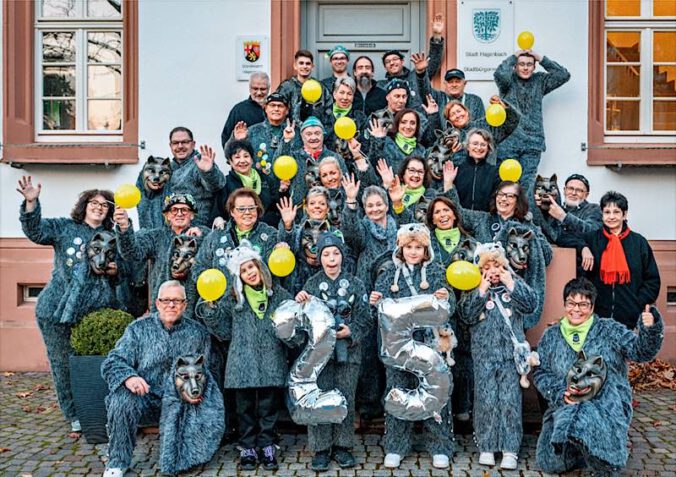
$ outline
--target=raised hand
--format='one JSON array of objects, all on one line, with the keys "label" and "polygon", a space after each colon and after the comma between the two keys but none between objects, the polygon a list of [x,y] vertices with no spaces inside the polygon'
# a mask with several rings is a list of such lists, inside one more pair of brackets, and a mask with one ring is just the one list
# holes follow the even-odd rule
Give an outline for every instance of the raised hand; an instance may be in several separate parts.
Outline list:
[{"label": "raised hand", "polygon": [[514,287],[514,279],[512,275],[507,269],[503,268],[500,273],[500,280],[510,292],[513,291]]},{"label": "raised hand", "polygon": [[128,214],[126,210],[120,207],[116,206],[113,215],[113,220],[117,225],[120,231],[124,233],[129,229],[130,225]]},{"label": "raised hand", "polygon": [[387,129],[385,126],[381,125],[377,118],[372,118],[369,123],[369,132],[370,136],[378,138],[384,138],[387,134]]},{"label": "raised hand", "polygon": [[411,60],[414,65],[416,72],[421,74],[424,73],[428,66],[429,61],[424,52],[420,52],[418,53],[413,53],[411,56]]},{"label": "raised hand", "polygon": [[437,40],[441,38],[444,31],[444,17],[442,13],[436,13],[431,23],[431,29],[433,37]]},{"label": "raised hand", "polygon": [[387,163],[385,159],[382,158],[378,160],[376,169],[381,177],[383,182],[383,187],[388,190],[392,184],[394,180],[394,173],[392,168]]},{"label": "raised hand", "polygon": [[507,106],[502,99],[498,95],[494,95],[490,97],[489,102],[491,104],[498,104],[502,106],[502,107],[506,109],[508,107]]},{"label": "raised hand", "polygon": [[37,183],[37,187],[33,186],[32,181],[32,176],[23,176],[18,182],[18,186],[19,186],[16,190],[25,198],[26,202],[30,203],[35,202],[38,198],[40,194],[41,190],[41,183]]},{"label": "raised hand", "polygon": [[528,53],[534,57],[534,58],[537,62],[541,62],[542,60],[542,55],[541,55],[533,50],[531,49],[532,50],[527,50]]},{"label": "raised hand", "polygon": [[355,181],[354,174],[343,175],[341,182],[346,195],[346,202],[355,202],[357,198],[360,186],[360,181]]},{"label": "raised hand", "polygon": [[489,275],[487,271],[483,271],[480,284],[478,288],[480,293],[482,297],[486,295],[491,285],[489,278]]},{"label": "raised hand", "polygon": [[243,121],[239,121],[235,126],[233,133],[235,139],[238,140],[243,140],[247,138],[248,136],[248,129],[247,124]]},{"label": "raised hand", "polygon": [[358,159],[363,158],[363,154],[361,151],[361,143],[355,138],[351,138],[347,143],[349,149],[354,159]]},{"label": "raised hand", "polygon": [[402,185],[399,176],[394,176],[394,180],[388,189],[388,193],[393,205],[399,206],[402,204],[403,198],[407,189],[407,185]]},{"label": "raised hand", "polygon": [[286,122],[286,126],[283,131],[283,140],[288,143],[289,142],[294,139],[295,135],[295,121],[292,121],[287,118]]},{"label": "raised hand", "polygon": [[443,180],[444,192],[450,190],[453,186],[458,173],[458,169],[450,159],[443,164]]},{"label": "raised hand", "polygon": [[207,172],[211,170],[214,164],[216,158],[216,154],[214,150],[210,147],[206,145],[201,145],[199,149],[201,157],[195,157],[194,160],[198,168],[202,171]]},{"label": "raised hand", "polygon": [[438,105],[434,99],[431,94],[428,94],[426,98],[426,103],[428,104],[422,103],[422,107],[428,116],[429,115],[437,113],[438,113],[439,109]]},{"label": "raised hand", "polygon": [[644,311],[641,316],[641,319],[644,326],[649,328],[650,327],[654,325],[655,321],[655,320],[654,316],[650,310],[650,305],[646,304],[645,307]]},{"label": "raised hand", "polygon": [[279,210],[281,217],[283,223],[286,230],[291,230],[294,221],[296,217],[298,207],[292,203],[291,198],[286,197],[282,197],[277,205],[277,209]]}]

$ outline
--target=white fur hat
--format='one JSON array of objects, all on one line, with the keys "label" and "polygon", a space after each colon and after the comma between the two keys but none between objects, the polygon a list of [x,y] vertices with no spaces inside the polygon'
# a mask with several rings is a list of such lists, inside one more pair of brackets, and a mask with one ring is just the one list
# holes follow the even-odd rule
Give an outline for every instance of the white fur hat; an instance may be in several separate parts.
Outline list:
[{"label": "white fur hat", "polygon": [[397,233],[397,244],[393,253],[392,258],[396,268],[394,280],[390,290],[397,293],[399,289],[398,283],[401,272],[408,276],[408,270],[404,268],[405,263],[400,260],[397,255],[401,248],[412,241],[416,241],[425,247],[427,247],[429,259],[422,263],[420,288],[426,291],[429,287],[426,277],[426,266],[434,260],[434,252],[431,241],[431,235],[427,226],[420,223],[408,223],[400,226]]},{"label": "white fur hat", "polygon": [[478,244],[474,256],[474,262],[480,269],[487,261],[495,261],[506,268],[506,269],[511,271],[511,267],[509,265],[504,248],[500,242],[488,242]]},{"label": "white fur hat", "polygon": [[230,274],[233,281],[233,289],[235,290],[237,302],[237,309],[241,309],[243,305],[244,301],[243,284],[240,275],[240,268],[243,263],[253,260],[257,262],[261,271],[263,283],[267,290],[268,296],[272,295],[272,280],[271,275],[267,266],[263,261],[258,251],[252,247],[251,243],[247,240],[243,239],[238,247],[227,252],[227,259],[226,266]]}]

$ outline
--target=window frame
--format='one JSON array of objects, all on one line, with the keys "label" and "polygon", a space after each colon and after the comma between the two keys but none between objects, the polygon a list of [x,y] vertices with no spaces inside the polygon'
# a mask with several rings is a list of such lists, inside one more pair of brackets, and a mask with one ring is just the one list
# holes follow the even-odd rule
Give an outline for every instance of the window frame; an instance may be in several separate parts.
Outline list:
[{"label": "window frame", "polygon": [[[648,18],[630,17],[614,17],[607,21],[605,14],[606,1],[589,1],[589,68],[588,97],[589,101],[588,116],[588,142],[582,145],[582,149],[587,151],[587,165],[595,165],[621,167],[625,165],[645,166],[676,166],[676,142],[673,137],[673,131],[660,131],[644,134],[631,131],[616,133],[606,133],[606,83],[605,79],[606,57],[606,30],[637,30],[637,24],[641,24],[641,65],[648,64],[650,69],[649,75],[641,75],[641,82],[647,81],[648,77],[652,80],[652,71],[653,65],[652,56],[647,60],[643,61],[646,46],[652,52],[652,44],[644,45],[646,35],[643,31],[648,23],[656,25],[663,24],[665,29],[671,26],[666,24],[673,21],[674,17],[652,17]],[[646,99],[641,96],[641,109],[650,108],[650,118],[652,123],[652,82],[650,86],[650,104],[646,106]],[[643,1],[641,5],[642,10],[652,6],[652,2]],[[623,28],[617,27],[620,20]]]},{"label": "window frame", "polygon": [[[122,37],[122,93],[122,131],[95,131],[84,133],[80,131],[50,131],[46,134],[41,132],[42,112],[38,113],[37,81],[42,79],[35,74],[41,61],[36,57],[39,34],[35,9],[40,7],[34,2],[3,2],[4,27],[3,32],[4,101],[3,110],[3,142],[1,162],[13,164],[36,163],[59,164],[133,164],[139,161],[138,117],[138,0],[123,0]],[[70,20],[65,18],[53,21],[59,25],[76,25],[82,19]],[[119,30],[119,22],[105,18],[92,22],[110,27],[114,22]],[[94,27],[93,30],[110,31],[110,29]]]}]

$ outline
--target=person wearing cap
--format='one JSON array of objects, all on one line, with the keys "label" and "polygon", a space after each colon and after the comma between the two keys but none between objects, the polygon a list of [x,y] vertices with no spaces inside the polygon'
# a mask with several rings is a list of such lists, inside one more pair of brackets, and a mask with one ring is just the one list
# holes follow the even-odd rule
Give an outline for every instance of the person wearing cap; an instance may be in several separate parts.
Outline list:
[{"label": "person wearing cap", "polygon": [[[294,61],[293,65],[294,75],[280,83],[276,92],[285,97],[290,109],[289,117],[297,124],[301,124],[311,113],[313,105],[307,103],[302,96],[301,91],[303,85],[308,79],[313,79],[312,74],[314,67],[314,56],[309,50],[301,49],[294,54]],[[322,84],[322,93],[318,103],[323,104],[329,104],[331,101],[331,93]]]},{"label": "person wearing cap", "polygon": [[464,71],[456,68],[447,70],[444,76],[444,90],[439,90],[435,89],[427,90],[426,86],[430,83],[422,81],[420,76],[416,77],[419,83],[419,88],[423,97],[430,93],[439,105],[441,111],[443,111],[447,103],[451,101],[457,101],[466,106],[469,111],[472,118],[480,118],[484,117],[485,113],[483,102],[479,96],[465,92],[466,83]]},{"label": "person wearing cap", "polygon": [[[520,181],[526,188],[528,195],[532,194],[535,179],[542,152],[546,150],[543,117],[543,97],[570,80],[570,74],[567,69],[545,56],[544,57],[531,50],[519,50],[505,59],[494,72],[494,78],[499,90],[499,95],[522,113],[522,118],[513,134],[498,147],[498,160],[510,158],[517,159],[521,164],[523,171]],[[546,72],[535,72],[536,65],[539,62]]]},{"label": "person wearing cap", "polygon": [[[551,200],[547,216],[539,208],[534,210],[534,221],[542,227],[543,232],[550,242],[562,247],[569,247],[578,248],[583,242],[583,234],[602,228],[603,223],[601,210],[598,204],[591,203],[587,201],[590,192],[589,181],[582,174],[573,174],[566,179],[563,191],[564,195],[563,206],[559,205],[555,200]],[[537,206],[538,198],[534,197]]]},{"label": "person wearing cap", "polygon": [[151,296],[150,311],[157,312],[156,303],[159,287],[166,280],[178,280],[186,289],[187,306],[185,316],[191,317],[197,293],[194,282],[190,280],[190,268],[180,275],[172,272],[172,259],[179,242],[185,244],[193,251],[186,259],[193,259],[197,253],[202,242],[209,232],[208,228],[193,225],[193,221],[197,211],[197,203],[190,194],[173,194],[165,198],[163,212],[166,226],[153,229],[141,229],[135,232],[126,210],[116,206],[113,216],[119,251],[122,258],[138,267],[142,267],[150,261],[147,280]]},{"label": "person wearing cap", "polygon": [[347,68],[350,57],[350,53],[348,49],[342,45],[337,45],[327,53],[327,56],[331,65],[332,75],[321,80],[321,82],[325,89],[329,91],[334,91],[334,84],[336,79],[348,77]]},{"label": "person wearing cap", "polygon": [[279,399],[288,377],[287,352],[286,347],[276,336],[272,319],[274,313],[283,301],[294,298],[274,280],[266,264],[258,251],[245,239],[238,246],[224,255],[230,278],[226,294],[214,302],[199,303],[195,314],[199,315],[210,333],[221,341],[230,342],[225,372],[224,387],[234,393],[235,409],[231,410],[237,415],[240,453],[239,470],[255,470],[259,462],[265,470],[275,470],[278,466],[274,442],[276,437],[275,429],[281,404]]},{"label": "person wearing cap", "polygon": [[289,104],[286,97],[275,91],[267,97],[264,109],[266,117],[264,121],[249,127],[244,124],[236,125],[231,137],[224,147],[228,148],[230,142],[236,140],[240,141],[247,140],[251,143],[254,153],[254,167],[258,173],[271,177],[279,186],[279,181],[274,174],[272,168],[274,161],[278,156],[290,154],[292,150],[300,146],[299,136],[295,135],[295,141],[284,141],[284,130],[289,127],[295,130],[297,126],[289,120]]},{"label": "person wearing cap", "polygon": [[[377,277],[373,291],[370,293],[369,302],[375,306],[384,298],[396,299],[425,294],[433,294],[438,300],[448,300],[449,314],[453,314],[456,308],[455,295],[451,293],[445,278],[444,270],[434,257],[429,229],[423,224],[412,223],[399,226],[397,233],[396,246],[391,256],[394,266],[386,269]],[[447,468],[454,451],[452,428],[451,405],[450,401],[440,412],[440,419],[429,418],[422,422],[423,431],[422,440],[433,461],[434,468]],[[414,422],[402,420],[387,413],[385,420],[385,431],[383,442],[385,452],[384,467],[389,468],[398,468],[402,460],[411,452],[414,427]],[[418,386],[418,378],[413,374],[386,366],[386,392],[393,388],[414,389]],[[435,350],[436,344],[432,333],[422,333],[423,342]]]},{"label": "person wearing cap", "polygon": [[474,400],[474,430],[479,451],[479,465],[495,466],[495,452],[502,452],[501,469],[510,470],[516,469],[523,434],[522,423],[522,391],[515,361],[515,351],[517,343],[525,343],[525,315],[532,313],[538,301],[535,291],[522,279],[515,274],[511,268],[503,247],[499,242],[486,242],[477,247],[473,260],[482,274],[480,285],[473,290],[463,293],[458,305],[460,319],[470,327],[472,356],[475,387]]},{"label": "person wearing cap", "polygon": [[357,58],[353,64],[353,77],[356,83],[357,89],[355,95],[353,108],[362,111],[367,117],[372,113],[387,107],[386,95],[385,91],[381,88],[377,86],[377,82],[374,80],[375,70],[373,62],[370,57],[364,55]]},{"label": "person wearing cap", "polygon": [[318,377],[318,386],[323,389],[337,388],[345,397],[347,402],[347,416],[340,424],[308,425],[308,446],[314,454],[311,465],[312,469],[319,472],[328,470],[331,459],[335,460],[341,469],[354,467],[356,463],[351,451],[354,445],[355,396],[362,358],[362,341],[369,333],[374,326],[369,307],[367,291],[363,281],[343,269],[343,260],[345,256],[343,239],[331,233],[324,232],[319,237],[317,244],[317,255],[322,268],[307,280],[302,289],[296,296],[296,301],[303,303],[315,297],[324,302],[336,319],[336,345],[331,358]]},{"label": "person wearing cap", "polygon": [[169,143],[173,156],[171,163],[172,173],[171,178],[167,185],[170,192],[178,194],[191,194],[197,206],[195,217],[193,221],[195,225],[210,227],[216,215],[215,198],[217,193],[225,184],[225,177],[216,163],[216,153],[212,148],[206,145],[201,145],[198,152],[195,148],[195,143],[192,131],[185,127],[181,126],[172,129],[169,135]]},{"label": "person wearing cap", "polygon": [[[414,69],[403,68],[403,55],[399,51],[393,50],[383,54],[383,63],[388,72],[385,79],[378,81],[377,85],[388,92],[388,86],[392,81],[396,80],[407,83],[407,93],[405,106],[412,108],[419,109],[425,102],[424,98],[421,94],[419,83],[424,84],[425,91],[431,91],[430,76],[428,73],[428,66],[431,59],[426,57],[424,53],[415,53],[411,55],[411,60],[414,65]],[[401,67],[400,74],[392,74],[388,73],[393,69],[392,65]],[[388,99],[388,106],[391,105]]]},{"label": "person wearing cap", "polygon": [[444,41],[442,34],[444,27],[444,22],[442,14],[436,14],[432,23],[432,29],[433,35],[430,40],[429,45],[429,68],[426,63],[423,68],[419,70],[417,58],[424,55],[424,53],[412,54],[412,60],[417,66],[412,70],[404,66],[404,55],[398,50],[394,50],[386,51],[381,58],[386,71],[385,78],[378,81],[377,85],[384,89],[387,83],[393,79],[399,79],[409,81],[411,92],[408,105],[413,108],[417,108],[424,102],[422,94],[418,87],[418,81],[416,75],[421,75],[426,77],[427,81],[438,72],[441,64],[444,45]]},{"label": "person wearing cap", "polygon": [[246,126],[250,126],[264,121],[265,117],[264,108],[266,103],[266,99],[270,91],[270,79],[266,72],[253,72],[249,78],[249,97],[245,100],[232,107],[222,131],[221,136],[221,144],[225,150],[225,144],[230,138],[235,126],[241,122]]}]

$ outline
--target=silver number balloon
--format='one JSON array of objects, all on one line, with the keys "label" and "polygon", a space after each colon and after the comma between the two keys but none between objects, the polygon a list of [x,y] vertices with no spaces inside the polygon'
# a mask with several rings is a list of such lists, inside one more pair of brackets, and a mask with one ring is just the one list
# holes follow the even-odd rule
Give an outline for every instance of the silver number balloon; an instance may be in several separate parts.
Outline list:
[{"label": "silver number balloon", "polygon": [[427,294],[398,299],[384,299],[378,304],[379,327],[381,340],[380,355],[384,364],[399,370],[410,372],[417,376],[420,382],[418,387],[414,389],[392,388],[385,398],[385,410],[399,419],[413,421],[424,420],[430,418],[440,419],[440,412],[449,399],[450,383],[449,369],[441,355],[435,350],[424,344],[413,339],[413,332],[424,327],[439,327],[445,325],[449,318],[449,307],[448,302]]},{"label": "silver number balloon", "polygon": [[326,305],[318,299],[313,297],[306,303],[300,304],[292,300],[283,301],[272,316],[278,338],[286,342],[292,342],[299,331],[306,331],[308,338],[308,342],[304,350],[291,367],[288,382],[288,404],[291,417],[294,422],[302,425],[335,424],[342,422],[347,415],[347,402],[343,394],[337,389],[324,391],[319,388],[317,382],[319,375],[331,358],[336,344],[335,328],[335,318]]}]

